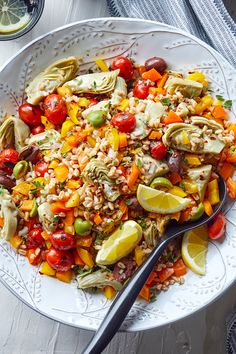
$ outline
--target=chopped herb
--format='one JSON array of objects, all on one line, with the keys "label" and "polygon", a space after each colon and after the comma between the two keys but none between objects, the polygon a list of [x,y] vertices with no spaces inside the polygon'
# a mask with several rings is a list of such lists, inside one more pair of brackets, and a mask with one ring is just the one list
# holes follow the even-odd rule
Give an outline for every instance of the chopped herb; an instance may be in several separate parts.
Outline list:
[{"label": "chopped herb", "polygon": [[224,100],[223,96],[219,95],[216,95],[217,100],[222,101],[222,103],[225,99]]},{"label": "chopped herb", "polygon": [[64,189],[64,184],[60,182],[59,185],[59,189],[62,190]]},{"label": "chopped herb", "polygon": [[156,295],[154,293],[152,296],[151,294],[150,301],[151,302],[157,301],[156,300]]},{"label": "chopped herb", "polygon": [[179,185],[179,187],[183,189],[185,192],[186,189],[184,181],[183,183],[182,181]]},{"label": "chopped herb", "polygon": [[171,148],[169,148],[168,151],[168,153],[172,155],[174,152],[175,151]]},{"label": "chopped herb", "polygon": [[140,159],[138,159],[137,158],[136,163],[139,168],[142,168],[142,163]]},{"label": "chopped herb", "polygon": [[223,107],[227,109],[231,109],[232,107],[232,100],[226,100],[223,105]]},{"label": "chopped herb", "polygon": [[125,223],[121,221],[119,225],[119,229],[123,229],[122,228],[124,224]]},{"label": "chopped herb", "polygon": [[61,156],[64,158],[66,158],[68,154],[69,153],[61,153]]},{"label": "chopped herb", "polygon": [[169,263],[170,262],[173,263],[175,258],[173,252],[169,252],[167,255],[167,259]]},{"label": "chopped herb", "polygon": [[53,222],[58,222],[59,220],[59,215],[54,215],[53,220]]},{"label": "chopped herb", "polygon": [[139,225],[144,229],[148,228],[147,227],[146,221],[144,217],[141,216],[139,220],[138,221]]},{"label": "chopped herb", "polygon": [[42,184],[38,181],[33,181],[33,183],[36,187],[40,187],[41,185]]},{"label": "chopped herb", "polygon": [[125,202],[128,206],[132,205],[132,200],[130,199],[126,199]]},{"label": "chopped herb", "polygon": [[95,80],[93,83],[93,88],[96,90],[97,89],[97,85]]},{"label": "chopped herb", "polygon": [[161,101],[161,103],[165,106],[169,106],[170,104],[170,98],[166,97],[168,98],[163,98]]},{"label": "chopped herb", "polygon": [[109,100],[108,103],[103,107],[106,108],[109,110],[111,107],[111,102]]},{"label": "chopped herb", "polygon": [[33,189],[35,190],[31,190],[30,193],[31,194],[37,194],[38,193],[38,189]]}]

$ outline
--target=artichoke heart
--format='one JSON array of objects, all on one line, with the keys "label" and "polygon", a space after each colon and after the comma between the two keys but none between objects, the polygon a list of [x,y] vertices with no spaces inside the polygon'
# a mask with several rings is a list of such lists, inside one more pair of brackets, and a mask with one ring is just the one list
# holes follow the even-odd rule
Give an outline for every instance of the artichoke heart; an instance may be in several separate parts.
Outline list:
[{"label": "artichoke heart", "polygon": [[86,109],[82,112],[82,117],[86,119],[87,119],[91,112],[96,111],[98,111],[102,110],[103,111],[108,112],[110,108],[111,102],[110,100],[102,100],[96,104]]},{"label": "artichoke heart", "polygon": [[134,130],[132,131],[131,136],[132,139],[143,139],[147,136],[148,136],[151,130],[151,129],[147,124],[147,117],[144,112],[140,112],[135,115],[136,121],[136,126]]},{"label": "artichoke heart", "polygon": [[114,90],[119,72],[119,70],[113,70],[115,71],[103,72],[95,73],[82,75],[78,76],[74,79],[65,83],[63,86],[68,87],[70,88],[73,93],[83,93],[104,94],[110,92]]},{"label": "artichoke heart", "polygon": [[86,166],[83,172],[83,178],[85,182],[93,183],[95,179],[100,183],[103,185],[104,190],[104,194],[107,200],[111,201],[112,202],[116,200],[120,195],[120,192],[118,188],[115,184],[113,180],[109,176],[109,170],[108,168],[103,161],[100,161],[95,159],[91,159],[91,160]]},{"label": "artichoke heart", "polygon": [[163,115],[165,112],[164,106],[159,102],[154,102],[151,100],[147,100],[147,103],[145,111],[145,115],[149,116],[148,117],[148,126],[152,127],[156,127],[160,124],[160,120]]},{"label": "artichoke heart", "polygon": [[12,116],[8,118],[0,125],[0,151],[9,145],[15,144],[15,147],[17,151],[18,151],[22,150],[20,149],[25,146],[25,140],[29,137],[30,133],[29,127],[20,119]]},{"label": "artichoke heart", "polygon": [[70,57],[61,59],[53,63],[36,76],[26,89],[27,97],[28,95],[27,101],[32,104],[37,104],[45,97],[49,94],[55,91],[55,89],[74,77],[78,69],[78,60],[74,57]]},{"label": "artichoke heart", "polygon": [[0,236],[4,238],[9,241],[11,237],[15,235],[17,227],[17,209],[9,193],[9,192],[4,189],[1,189],[0,206],[0,212],[1,218],[2,216],[4,220],[4,224],[3,226],[0,230]]},{"label": "artichoke heart", "polygon": [[207,126],[214,131],[218,130],[222,130],[223,131],[224,129],[222,125],[211,119],[209,119],[199,116],[192,116],[191,119],[191,123],[195,125],[205,125]]},{"label": "artichoke heart", "polygon": [[38,209],[38,213],[40,222],[42,222],[43,226],[44,229],[50,232],[54,231],[56,229],[57,225],[57,221],[55,221],[54,217],[54,213],[52,213],[50,203],[46,202],[39,205]]},{"label": "artichoke heart", "polygon": [[[217,138],[211,139],[211,136],[202,131],[197,125],[181,123],[172,123],[168,128],[162,138],[164,144],[173,148],[180,150],[189,152],[193,152],[201,154],[202,153],[206,153],[219,154],[224,148],[225,144]],[[189,143],[186,143],[186,137],[187,139]],[[196,142],[193,144],[190,142]],[[195,140],[197,136],[197,141]]]},{"label": "artichoke heart", "polygon": [[122,286],[122,284],[114,279],[113,278],[111,273],[107,271],[99,270],[96,271],[92,273],[87,273],[84,275],[79,275],[77,276],[78,288],[83,289],[89,288],[93,287],[102,288],[108,285],[113,287],[117,291],[121,290]]},{"label": "artichoke heart", "polygon": [[60,133],[53,129],[49,130],[46,130],[46,131],[35,135],[28,139],[27,144],[30,145],[34,144],[39,146],[41,150],[47,150],[52,148],[52,146],[60,140]]},{"label": "artichoke heart", "polygon": [[165,85],[166,90],[167,88],[167,93],[172,94],[173,94],[178,91],[182,93],[185,97],[197,97],[201,94],[203,89],[203,85],[197,81],[189,80],[184,79],[176,77],[170,77],[167,81]]},{"label": "artichoke heart", "polygon": [[207,185],[209,181],[211,174],[212,169],[212,165],[204,165],[204,166],[193,168],[192,168],[187,171],[187,175],[191,182],[192,182],[197,185],[200,198],[201,202],[204,198],[204,196],[206,191]]},{"label": "artichoke heart", "polygon": [[141,156],[143,157],[137,156],[136,158],[136,162],[138,163],[137,159],[141,163],[145,171],[145,174],[140,178],[147,184],[148,184],[156,177],[165,175],[169,170],[169,168],[166,162],[157,160],[148,155]]},{"label": "artichoke heart", "polygon": [[116,84],[114,88],[114,91],[111,96],[111,105],[119,105],[124,98],[126,98],[127,94],[127,86],[125,80],[121,77],[118,76],[116,82]]}]

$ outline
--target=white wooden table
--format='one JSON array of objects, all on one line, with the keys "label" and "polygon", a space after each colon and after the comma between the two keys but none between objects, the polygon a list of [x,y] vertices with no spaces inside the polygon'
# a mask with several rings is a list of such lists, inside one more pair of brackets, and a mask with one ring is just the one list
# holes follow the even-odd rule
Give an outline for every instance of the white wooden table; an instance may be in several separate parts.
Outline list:
[{"label": "white wooden table", "polygon": [[[201,311],[190,317],[176,323],[154,330],[139,333],[117,334],[104,353],[109,354],[211,354],[225,354],[226,319],[236,305],[236,283],[217,301]],[[46,318],[30,309],[16,298],[0,284],[0,354],[40,354],[44,353],[51,354],[80,354],[94,333],[88,331],[75,329]],[[108,11],[105,0],[46,0],[44,12],[38,24],[29,34],[15,41],[0,42],[0,66],[28,42],[40,35],[52,29],[67,23],[82,19],[108,16]]]}]

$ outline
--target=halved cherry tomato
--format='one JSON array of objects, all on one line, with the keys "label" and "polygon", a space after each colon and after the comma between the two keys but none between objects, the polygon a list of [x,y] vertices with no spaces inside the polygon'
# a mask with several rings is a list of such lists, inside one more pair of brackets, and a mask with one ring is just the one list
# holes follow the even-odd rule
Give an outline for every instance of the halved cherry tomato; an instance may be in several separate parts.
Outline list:
[{"label": "halved cherry tomato", "polygon": [[45,129],[43,125],[41,124],[37,126],[36,126],[31,129],[32,134],[35,135],[36,135],[45,131]]},{"label": "halved cherry tomato", "polygon": [[42,235],[42,231],[44,231],[40,228],[35,228],[30,231],[29,231],[26,242],[26,246],[29,250],[30,249],[36,248],[42,246],[43,239]]},{"label": "halved cherry tomato", "polygon": [[53,246],[54,247],[59,250],[65,250],[63,251],[69,250],[75,247],[75,245],[76,245],[74,236],[67,233],[62,230],[56,230],[58,231],[54,231],[50,236],[50,240]]},{"label": "halved cherry tomato", "polygon": [[158,159],[156,160],[161,160],[165,157],[167,153],[167,149],[163,143],[161,142],[156,142],[151,145],[151,151],[150,151],[153,158]]},{"label": "halved cherry tomato", "polygon": [[11,148],[5,148],[0,154],[0,162],[3,163],[7,163],[9,162],[15,164],[18,162],[19,156],[18,152],[15,150]]},{"label": "halved cherry tomato", "polygon": [[217,215],[210,224],[209,226],[208,224],[208,236],[212,239],[218,239],[222,237],[224,235],[225,231],[226,221],[223,213],[221,212],[217,214]]},{"label": "halved cherry tomato", "polygon": [[135,98],[136,97],[140,99],[146,99],[149,93],[149,87],[150,87],[145,81],[141,80],[139,80],[135,85],[133,90],[133,94]]},{"label": "halved cherry tomato", "polygon": [[39,176],[43,177],[46,172],[48,171],[48,166],[50,164],[42,160],[38,162],[37,163],[34,168],[35,173]]},{"label": "halved cherry tomato", "polygon": [[132,62],[129,58],[123,56],[119,56],[121,57],[118,57],[113,60],[112,67],[113,70],[119,69],[120,71],[119,76],[121,76],[125,79],[131,79],[132,75],[133,77],[134,68]]},{"label": "halved cherry tomato", "polygon": [[49,95],[48,95],[44,102],[44,107],[45,113],[44,113],[48,120],[55,125],[62,124],[66,118],[67,114],[67,110],[65,102],[61,96],[56,94],[51,94]]},{"label": "halved cherry tomato", "polygon": [[68,251],[61,251],[51,247],[47,253],[46,254],[46,260],[49,265],[55,270],[65,272],[71,269],[71,268],[74,263],[74,259],[72,254]]},{"label": "halved cherry tomato", "polygon": [[111,124],[115,127],[117,127],[120,132],[132,132],[134,129],[136,125],[136,119],[134,115],[130,113],[122,112],[112,117]]},{"label": "halved cherry tomato", "polygon": [[20,117],[27,125],[32,126],[37,126],[41,124],[41,117],[43,114],[43,113],[39,107],[28,103],[23,103],[18,109],[19,115]]}]

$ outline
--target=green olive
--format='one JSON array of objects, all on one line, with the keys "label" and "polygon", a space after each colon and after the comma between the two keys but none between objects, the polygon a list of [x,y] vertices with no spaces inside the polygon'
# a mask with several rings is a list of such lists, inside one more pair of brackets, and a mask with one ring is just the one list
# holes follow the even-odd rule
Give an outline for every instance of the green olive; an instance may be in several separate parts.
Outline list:
[{"label": "green olive", "polygon": [[151,182],[150,186],[151,188],[164,187],[168,188],[172,188],[173,186],[169,179],[168,179],[164,177],[157,177]]},{"label": "green olive", "polygon": [[205,210],[203,203],[201,202],[198,206],[196,210],[192,216],[191,219],[191,221],[196,221],[200,219],[203,214]]},{"label": "green olive", "polygon": [[90,233],[92,226],[90,222],[86,220],[84,220],[80,218],[76,218],[75,223],[74,221],[74,226],[76,234],[80,235],[81,236],[88,235]]},{"label": "green olive", "polygon": [[102,126],[105,123],[106,119],[106,115],[107,115],[105,111],[99,110],[95,110],[97,111],[92,111],[88,116],[88,121],[94,128],[98,128]]},{"label": "green olive", "polygon": [[20,161],[14,166],[13,171],[13,175],[14,175],[16,179],[18,179],[22,177],[27,173],[28,167],[28,162],[24,160],[23,160],[21,161]]},{"label": "green olive", "polygon": [[33,201],[34,201],[34,203],[32,209],[30,212],[30,217],[33,217],[37,215],[38,211],[38,208],[35,197]]}]

